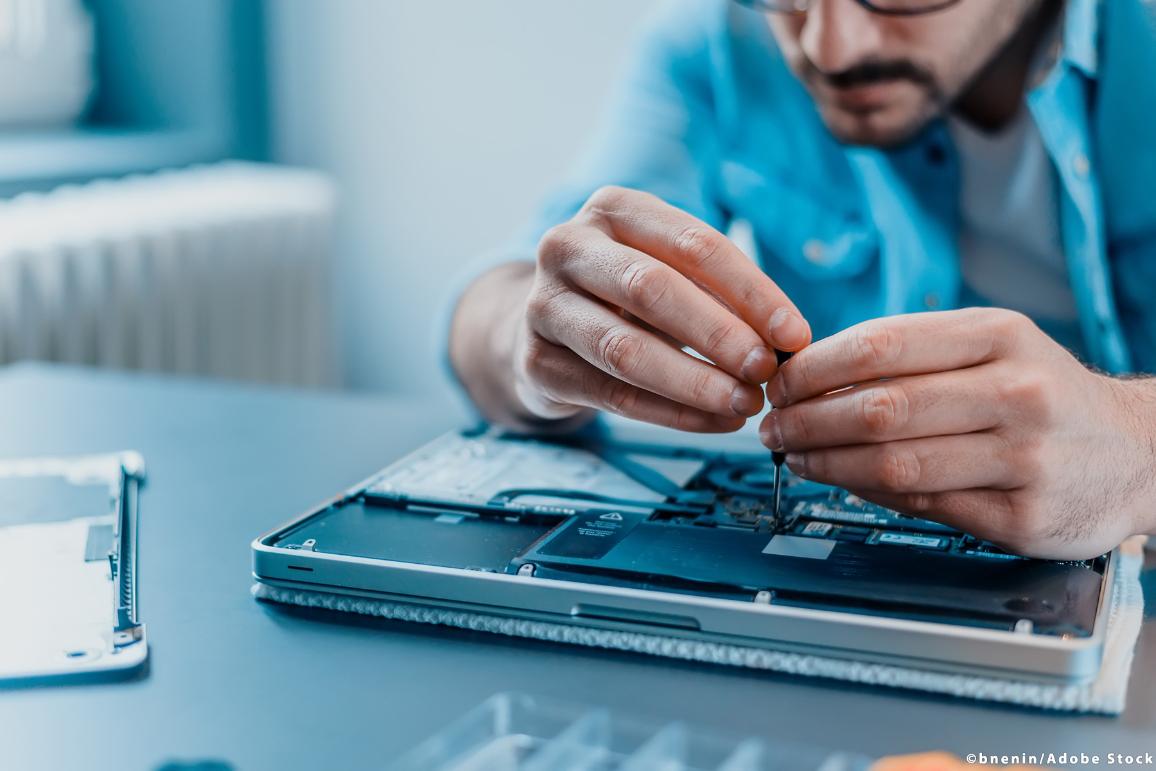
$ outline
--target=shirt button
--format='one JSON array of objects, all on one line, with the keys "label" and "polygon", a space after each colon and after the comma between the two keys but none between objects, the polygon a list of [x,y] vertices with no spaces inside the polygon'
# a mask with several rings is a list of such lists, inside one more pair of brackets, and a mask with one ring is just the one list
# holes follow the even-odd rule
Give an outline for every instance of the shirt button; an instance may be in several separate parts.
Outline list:
[{"label": "shirt button", "polygon": [[924,306],[929,310],[936,310],[940,305],[940,299],[937,293],[932,292],[925,294],[924,301]]},{"label": "shirt button", "polygon": [[826,249],[823,243],[817,240],[808,240],[803,247],[803,254],[806,260],[814,264],[823,264],[826,259]]},{"label": "shirt button", "polygon": [[947,155],[946,151],[942,145],[938,143],[931,143],[926,148],[926,156],[928,163],[935,166],[939,166],[945,163],[947,159]]},{"label": "shirt button", "polygon": [[1073,155],[1072,164],[1073,169],[1078,176],[1083,177],[1087,176],[1090,171],[1090,162],[1087,156],[1084,153],[1080,152]]}]

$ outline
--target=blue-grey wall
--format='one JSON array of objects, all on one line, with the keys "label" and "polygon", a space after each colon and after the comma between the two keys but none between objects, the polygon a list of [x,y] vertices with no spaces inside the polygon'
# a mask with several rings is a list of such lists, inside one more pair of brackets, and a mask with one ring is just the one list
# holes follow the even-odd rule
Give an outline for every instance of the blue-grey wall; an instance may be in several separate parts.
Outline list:
[{"label": "blue-grey wall", "polygon": [[444,382],[430,334],[447,276],[472,255],[498,244],[526,219],[542,195],[564,171],[590,131],[632,35],[651,0],[442,0],[272,0],[267,7],[274,159],[326,169],[338,180],[341,197],[335,286],[346,382],[353,387],[408,392],[427,392]]},{"label": "blue-grey wall", "polygon": [[88,117],[88,123],[116,127],[199,130],[217,132],[232,154],[259,156],[265,152],[265,68],[263,3],[258,0],[200,0],[190,3],[171,3],[154,0],[87,0],[98,33],[97,64],[97,92]]},{"label": "blue-grey wall", "polygon": [[84,0],[94,22],[97,45],[94,64],[95,91],[88,110],[78,127],[0,132],[0,198],[35,189],[49,189],[60,184],[230,158],[264,159],[268,153],[265,0],[197,0],[191,3],[162,0]]}]

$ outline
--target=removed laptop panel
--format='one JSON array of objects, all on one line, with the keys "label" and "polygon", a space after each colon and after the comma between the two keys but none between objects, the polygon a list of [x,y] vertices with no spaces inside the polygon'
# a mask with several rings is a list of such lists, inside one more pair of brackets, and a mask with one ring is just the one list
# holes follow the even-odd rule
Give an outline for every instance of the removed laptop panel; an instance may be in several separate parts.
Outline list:
[{"label": "removed laptop panel", "polygon": [[144,478],[143,460],[135,452],[96,456],[0,461],[0,614],[13,621],[0,643],[0,686],[33,684],[42,681],[75,681],[127,675],[142,666],[147,658],[147,643],[137,610],[137,528],[138,494]]}]

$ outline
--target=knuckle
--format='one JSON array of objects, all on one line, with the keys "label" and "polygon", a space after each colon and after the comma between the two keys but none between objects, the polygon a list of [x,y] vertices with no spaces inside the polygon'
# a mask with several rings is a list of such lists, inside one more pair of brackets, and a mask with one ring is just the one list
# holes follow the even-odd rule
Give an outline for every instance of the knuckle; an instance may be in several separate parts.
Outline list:
[{"label": "knuckle", "polygon": [[684,431],[693,430],[697,423],[694,414],[682,404],[675,404],[670,414],[668,422],[668,426],[675,429]]},{"label": "knuckle", "polygon": [[632,308],[644,312],[653,312],[665,305],[672,291],[671,283],[654,260],[636,260],[628,265],[622,274],[623,285],[627,300]]},{"label": "knuckle", "polygon": [[905,496],[904,503],[909,511],[917,513],[925,513],[929,512],[933,509],[934,503],[933,496],[926,493],[913,493]]},{"label": "knuckle", "polygon": [[805,406],[803,407],[787,408],[779,411],[780,428],[784,442],[791,445],[808,446],[815,438],[811,419]]},{"label": "knuckle", "polygon": [[630,331],[618,326],[607,328],[599,337],[594,346],[594,354],[601,368],[612,374],[621,374],[628,370],[635,360],[638,354],[640,341]]},{"label": "knuckle", "polygon": [[525,314],[527,319],[532,323],[537,320],[546,317],[551,303],[551,298],[541,291],[535,290],[527,297],[525,307]]},{"label": "knuckle", "polygon": [[587,200],[583,208],[583,213],[596,219],[605,217],[622,208],[632,191],[624,187],[612,185],[606,185],[595,190]]},{"label": "knuckle", "polygon": [[712,404],[715,400],[714,396],[717,390],[714,374],[710,370],[697,372],[691,377],[687,387],[691,399],[695,404],[704,405]]},{"label": "knuckle", "polygon": [[547,291],[541,287],[536,287],[526,299],[525,310],[526,319],[532,326],[544,319],[550,318],[557,313],[556,299],[559,293]]},{"label": "knuckle", "polygon": [[704,225],[691,225],[683,228],[675,234],[673,241],[675,249],[687,257],[691,266],[700,269],[705,269],[714,263],[723,251],[725,239],[721,234]]},{"label": "knuckle", "polygon": [[683,431],[698,433],[712,433],[727,425],[715,416],[707,415],[691,407],[681,404],[674,404],[667,416],[660,420],[665,425]]},{"label": "knuckle", "polygon": [[969,327],[976,327],[988,325],[994,320],[999,318],[1006,312],[1010,312],[1005,309],[996,307],[965,307],[948,312],[958,318],[963,325]]},{"label": "knuckle", "polygon": [[581,251],[581,237],[577,229],[571,223],[562,223],[547,230],[540,240],[538,247],[538,263],[540,267],[548,271],[553,271],[562,267],[566,262]]},{"label": "knuckle", "polygon": [[998,308],[996,309],[983,309],[977,312],[985,312],[986,315],[976,319],[977,327],[985,322],[989,324],[994,354],[1005,351],[1016,341],[1031,331],[1037,329],[1035,323],[1023,313],[1008,309]]},{"label": "knuckle", "polygon": [[[767,303],[767,294],[764,286],[755,282],[745,283],[739,290],[738,301],[738,306],[742,308],[759,308],[764,307]],[[772,315],[775,309],[773,306],[766,312]]]},{"label": "knuckle", "polygon": [[638,400],[639,394],[638,390],[624,381],[611,379],[604,383],[600,396],[600,400],[606,410],[619,415],[626,415],[632,412]]},{"label": "knuckle", "polygon": [[859,400],[860,412],[859,418],[866,429],[873,434],[883,436],[891,434],[902,428],[909,416],[910,404],[906,393],[902,387],[892,385],[872,388],[865,390]]},{"label": "knuckle", "polygon": [[879,455],[878,481],[882,489],[887,492],[902,493],[910,490],[918,484],[921,476],[921,463],[917,455],[911,450],[899,448],[890,448],[882,451]]},{"label": "knuckle", "polygon": [[1057,405],[1052,387],[1046,379],[1033,372],[1021,372],[1004,377],[997,388],[1000,400],[1018,416],[1046,423],[1055,415]]},{"label": "knuckle", "polygon": [[705,331],[703,342],[706,351],[699,351],[713,360],[713,355],[721,350],[728,340],[732,337],[733,333],[732,326],[725,321],[716,321],[711,324],[709,328]]},{"label": "knuckle", "polygon": [[547,369],[546,365],[548,356],[546,348],[542,340],[535,335],[531,335],[527,340],[520,358],[522,371],[533,380],[540,380],[546,373]]},{"label": "knuckle", "polygon": [[530,371],[540,365],[546,356],[546,351],[542,346],[542,342],[538,335],[532,334],[527,336],[525,345],[521,351],[521,359],[526,365],[526,371]]},{"label": "knuckle", "polygon": [[986,309],[995,331],[1001,334],[1010,336],[1035,325],[1026,315],[1020,312],[1003,308]]},{"label": "knuckle", "polygon": [[1001,401],[1010,406],[1017,409],[1037,397],[1036,389],[1038,384],[1024,373],[1013,373],[1000,379],[996,388],[998,397]]},{"label": "knuckle", "polygon": [[902,353],[903,341],[901,335],[894,329],[886,324],[876,323],[868,323],[859,326],[850,337],[849,342],[851,359],[856,366],[863,367],[888,366],[896,361]]},{"label": "knuckle", "polygon": [[1018,480],[1025,483],[1042,478],[1048,472],[1048,465],[1045,459],[1043,443],[1037,439],[1029,439],[1018,446],[1005,448],[1005,466],[1014,470],[1015,475]]}]

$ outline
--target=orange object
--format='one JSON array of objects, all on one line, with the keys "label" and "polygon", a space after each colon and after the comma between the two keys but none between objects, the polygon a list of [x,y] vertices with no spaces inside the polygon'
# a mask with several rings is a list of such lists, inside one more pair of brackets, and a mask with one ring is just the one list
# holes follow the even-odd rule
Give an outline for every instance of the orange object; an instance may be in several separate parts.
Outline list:
[{"label": "orange object", "polygon": [[[969,763],[949,753],[943,752],[929,752],[924,753],[883,758],[872,765],[871,771],[963,771],[967,769],[983,768],[974,763]],[[1040,767],[1017,765],[992,767],[1010,771],[1026,771]]]}]

